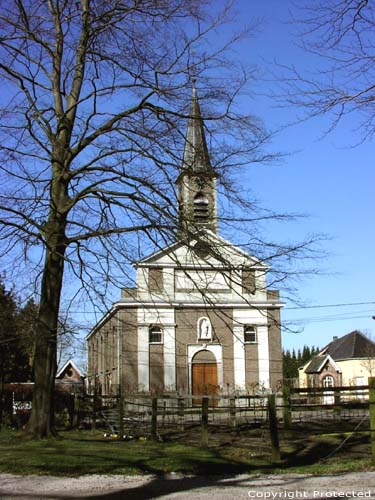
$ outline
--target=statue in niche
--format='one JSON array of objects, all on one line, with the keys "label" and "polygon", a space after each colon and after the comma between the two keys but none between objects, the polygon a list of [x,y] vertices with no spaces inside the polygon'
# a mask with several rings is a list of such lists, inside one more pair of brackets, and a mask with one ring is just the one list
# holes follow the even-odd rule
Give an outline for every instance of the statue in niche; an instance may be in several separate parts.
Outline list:
[{"label": "statue in niche", "polygon": [[212,338],[212,327],[210,321],[207,317],[203,317],[198,320],[198,339],[201,340],[211,340]]}]

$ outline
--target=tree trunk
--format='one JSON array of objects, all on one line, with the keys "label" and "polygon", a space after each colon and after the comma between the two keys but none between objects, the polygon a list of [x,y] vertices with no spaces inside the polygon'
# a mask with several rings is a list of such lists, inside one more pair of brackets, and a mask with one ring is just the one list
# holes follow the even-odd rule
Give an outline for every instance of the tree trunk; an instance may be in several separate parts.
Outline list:
[{"label": "tree trunk", "polygon": [[63,279],[65,246],[65,223],[59,223],[55,221],[48,223],[47,251],[42,281],[39,312],[36,327],[34,361],[33,365],[34,377],[34,385],[32,407],[32,413],[26,428],[27,435],[33,438],[44,438],[56,435],[54,424],[54,390],[57,365],[56,361],[57,339],[58,320],[60,299]]}]

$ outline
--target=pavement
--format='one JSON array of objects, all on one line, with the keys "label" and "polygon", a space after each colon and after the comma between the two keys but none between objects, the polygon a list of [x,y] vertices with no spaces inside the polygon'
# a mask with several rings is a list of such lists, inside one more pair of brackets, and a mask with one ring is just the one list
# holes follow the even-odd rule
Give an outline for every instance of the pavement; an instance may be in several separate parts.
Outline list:
[{"label": "pavement", "polygon": [[264,475],[255,474],[251,475],[215,476],[184,476],[172,473],[162,477],[156,476],[87,475],[74,478],[47,476],[20,476],[9,474],[0,474],[0,500],[62,500],[85,499],[120,500],[146,500],[150,499],[171,500],[214,500],[253,499],[257,500],[302,499],[312,500],[328,498],[375,499],[375,471],[325,476],[300,475],[296,474]]}]

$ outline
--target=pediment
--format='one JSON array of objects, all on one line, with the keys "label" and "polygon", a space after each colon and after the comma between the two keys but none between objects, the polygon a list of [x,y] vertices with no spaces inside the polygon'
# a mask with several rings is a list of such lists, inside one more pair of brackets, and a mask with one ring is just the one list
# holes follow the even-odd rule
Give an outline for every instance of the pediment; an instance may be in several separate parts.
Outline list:
[{"label": "pediment", "polygon": [[235,268],[250,267],[262,269],[266,269],[268,267],[258,259],[250,255],[223,238],[210,231],[204,231],[199,236],[188,241],[184,240],[180,240],[173,244],[156,252],[137,263],[135,267],[147,267],[151,265],[174,267],[182,267]]}]

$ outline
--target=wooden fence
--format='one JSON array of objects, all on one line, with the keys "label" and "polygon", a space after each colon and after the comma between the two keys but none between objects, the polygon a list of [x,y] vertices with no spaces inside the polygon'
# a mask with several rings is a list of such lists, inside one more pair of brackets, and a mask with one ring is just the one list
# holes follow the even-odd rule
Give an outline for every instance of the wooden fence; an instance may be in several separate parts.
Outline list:
[{"label": "wooden fence", "polygon": [[284,387],[283,392],[283,419],[287,426],[293,421],[307,421],[313,419],[345,419],[362,418],[369,415],[369,385],[361,386],[346,386],[327,388],[292,388]]},{"label": "wooden fence", "polygon": [[[153,439],[157,439],[174,432],[183,432],[193,427],[199,430],[202,445],[206,445],[209,439],[209,434],[216,426],[229,431],[245,426],[264,425],[268,426],[273,458],[276,460],[280,453],[278,432],[280,425],[287,429],[300,422],[323,421],[329,419],[353,421],[367,421],[371,439],[372,454],[375,458],[375,379],[369,379],[369,386],[322,388],[292,388],[284,387],[282,394],[225,396],[215,398],[203,396],[199,398],[195,397],[194,401],[200,400],[201,404],[193,404],[191,397],[155,396],[142,395],[121,397],[107,397],[87,396],[76,403],[75,408],[79,415],[76,419],[77,423],[83,419],[91,422],[93,426],[105,425],[113,435],[126,438],[130,436],[147,436]],[[85,417],[82,411],[82,404],[87,406]]]},{"label": "wooden fence", "polygon": [[[157,439],[172,432],[183,432],[191,427],[199,428],[202,444],[208,444],[209,432],[217,426],[230,431],[247,425],[251,426],[263,424],[269,426],[271,443],[274,457],[278,457],[278,429],[281,425],[287,429],[299,422],[308,422],[331,419],[344,420],[360,419],[369,421],[368,429],[371,437],[372,456],[375,457],[375,378],[370,378],[368,386],[321,388],[289,388],[285,386],[282,393],[275,394],[221,396],[216,398],[204,396],[200,397],[180,397],[164,395],[156,396],[138,395],[114,396],[82,395],[77,394],[65,395],[64,405],[60,405],[66,417],[65,422],[71,427],[84,426],[94,428],[100,426],[107,429],[108,433],[122,438],[141,436],[146,436]],[[17,403],[13,394],[13,415],[17,413],[17,408],[27,409],[27,404]],[[1,405],[3,413],[5,407]]]}]

